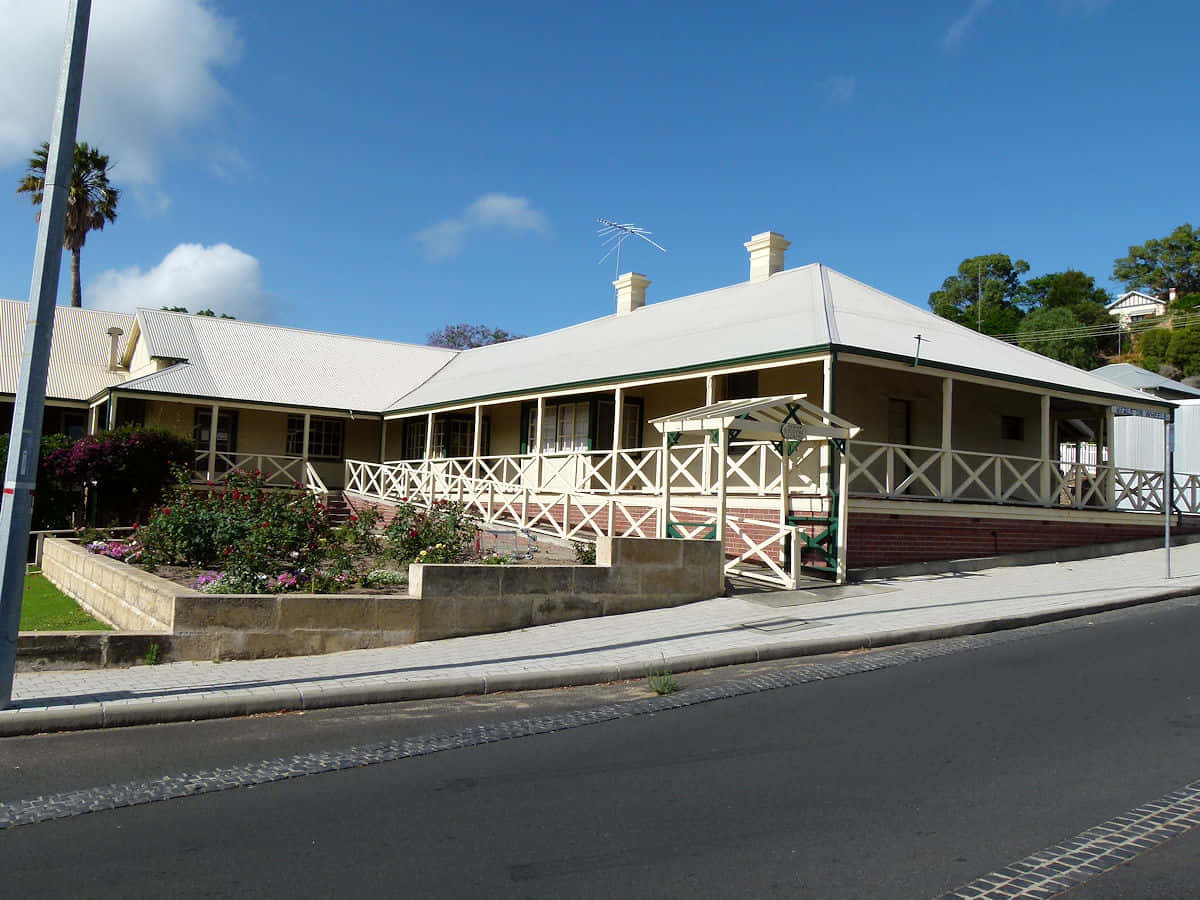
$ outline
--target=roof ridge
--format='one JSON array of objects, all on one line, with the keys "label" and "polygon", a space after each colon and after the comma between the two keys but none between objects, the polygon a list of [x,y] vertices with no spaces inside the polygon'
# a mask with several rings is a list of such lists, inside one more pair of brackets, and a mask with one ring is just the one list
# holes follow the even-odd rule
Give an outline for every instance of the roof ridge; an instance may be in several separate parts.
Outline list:
[{"label": "roof ridge", "polygon": [[302,328],[296,326],[276,324],[231,318],[221,318],[217,316],[201,316],[196,314],[139,307],[137,313],[148,313],[158,316],[168,316],[194,320],[198,319],[210,322],[223,323],[222,327],[229,326],[248,326],[282,330],[301,333],[391,346],[451,353],[456,354],[462,351],[409,342],[395,341],[379,338]]}]

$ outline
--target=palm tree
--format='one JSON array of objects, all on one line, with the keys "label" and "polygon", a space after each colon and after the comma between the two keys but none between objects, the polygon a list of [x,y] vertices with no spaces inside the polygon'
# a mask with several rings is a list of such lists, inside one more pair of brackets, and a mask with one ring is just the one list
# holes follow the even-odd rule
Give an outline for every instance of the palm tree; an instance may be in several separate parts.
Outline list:
[{"label": "palm tree", "polygon": [[[63,247],[71,252],[72,294],[71,306],[81,308],[80,255],[88,233],[93,230],[102,230],[107,222],[115,221],[120,190],[109,184],[108,171],[109,157],[86,143],[77,143],[75,147],[71,185],[68,195]],[[28,162],[28,171],[18,184],[17,193],[30,193],[32,204],[40,207],[43,201],[49,146],[48,142],[44,142]]]}]

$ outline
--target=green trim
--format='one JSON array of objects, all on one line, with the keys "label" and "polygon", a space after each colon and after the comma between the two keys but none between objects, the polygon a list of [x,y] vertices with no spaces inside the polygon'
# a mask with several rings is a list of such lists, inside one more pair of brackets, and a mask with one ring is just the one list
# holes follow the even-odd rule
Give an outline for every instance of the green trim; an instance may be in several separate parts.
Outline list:
[{"label": "green trim", "polygon": [[[719,367],[749,363],[785,359],[792,356],[827,352],[832,348],[828,343],[747,356],[706,362],[692,365],[609,376],[601,378],[526,388],[494,394],[487,394],[413,407],[398,407],[384,410],[382,416],[403,416],[433,409],[439,409],[513,397],[522,397],[532,393],[539,393],[579,387],[584,388],[598,386],[618,387],[628,380],[707,371]],[[803,358],[795,362],[805,362]]]},{"label": "green trim", "polygon": [[694,539],[712,540],[716,539],[717,531],[716,523],[698,523],[668,522],[666,528],[666,534],[667,538],[683,539],[682,526],[695,527],[703,525],[707,530],[706,536]]}]

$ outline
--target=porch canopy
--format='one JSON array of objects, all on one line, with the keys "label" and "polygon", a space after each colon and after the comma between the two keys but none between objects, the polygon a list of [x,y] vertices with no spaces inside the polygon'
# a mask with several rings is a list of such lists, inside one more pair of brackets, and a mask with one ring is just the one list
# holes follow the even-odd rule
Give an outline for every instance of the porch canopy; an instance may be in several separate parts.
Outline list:
[{"label": "porch canopy", "polygon": [[[664,466],[670,466],[669,448],[684,435],[702,435],[718,442],[718,486],[715,537],[723,542],[726,533],[729,444],[731,440],[767,440],[777,442],[781,460],[779,527],[782,532],[794,527],[789,506],[789,471],[791,456],[801,443],[830,440],[838,451],[838,488],[834,490],[832,484],[825,485],[830,497],[830,509],[825,535],[831,546],[827,558],[838,581],[844,578],[846,504],[844,500],[848,473],[844,442],[861,431],[857,426],[807,401],[805,393],[757,398],[728,400],[653,419],[649,422],[662,433]],[[662,537],[671,533],[671,474],[669,470],[662,473]],[[826,466],[827,479],[832,482],[832,466]]]}]

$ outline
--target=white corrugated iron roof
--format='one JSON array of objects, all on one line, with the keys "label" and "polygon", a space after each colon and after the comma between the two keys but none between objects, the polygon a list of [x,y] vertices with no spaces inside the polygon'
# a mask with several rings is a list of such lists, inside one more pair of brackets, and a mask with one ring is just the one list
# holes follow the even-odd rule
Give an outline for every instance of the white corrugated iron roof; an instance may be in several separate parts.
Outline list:
[{"label": "white corrugated iron roof", "polygon": [[1076,368],[977,333],[821,265],[813,264],[775,274],[763,282],[748,282],[647,306],[626,315],[613,315],[542,335],[461,352],[433,378],[394,401],[390,411],[405,411],[552,388],[608,382],[666,372],[684,371],[828,347],[911,361],[916,350],[916,334],[923,335],[920,356],[922,364],[1092,394],[1147,402],[1147,397]]},{"label": "white corrugated iron roof", "polygon": [[225,319],[142,309],[136,314],[141,337],[152,357],[180,361],[164,370],[124,382],[122,390],[268,404],[379,412],[400,389],[409,391],[427,379],[453,357],[457,351]]},{"label": "white corrugated iron roof", "polygon": [[[86,400],[105,388],[115,385],[126,377],[122,372],[109,372],[110,352],[110,339],[106,332],[111,327],[119,327],[125,332],[119,339],[119,347],[123,351],[135,318],[127,314],[63,306],[56,309],[47,388],[47,398],[62,400]],[[15,395],[23,352],[28,303],[21,301],[0,299],[0,394]]]},{"label": "white corrugated iron roof", "polygon": [[1200,389],[1173,380],[1128,363],[1115,363],[1092,370],[1093,375],[1126,387],[1152,391],[1157,390],[1200,398]]}]

